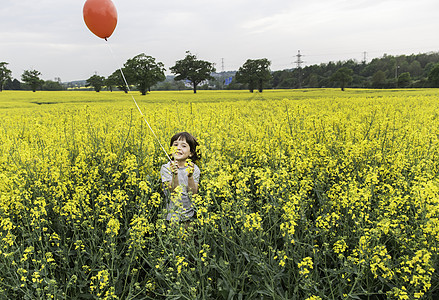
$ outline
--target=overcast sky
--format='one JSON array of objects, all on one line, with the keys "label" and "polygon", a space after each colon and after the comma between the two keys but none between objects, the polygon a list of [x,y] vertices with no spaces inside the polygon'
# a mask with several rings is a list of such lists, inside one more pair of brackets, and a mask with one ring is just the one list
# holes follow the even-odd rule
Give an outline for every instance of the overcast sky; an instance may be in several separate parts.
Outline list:
[{"label": "overcast sky", "polygon": [[14,78],[20,79],[24,70],[35,69],[42,73],[42,79],[49,80],[60,77],[63,82],[88,78],[94,74],[108,76],[130,58],[142,52],[165,64],[168,74],[175,61],[184,58],[186,49],[196,54],[198,58],[215,63],[217,71],[237,70],[247,59],[268,58],[272,63],[271,70],[278,70],[296,67],[296,55],[300,49],[305,66],[333,61],[353,59],[361,61],[366,51],[367,61],[384,55],[415,54],[439,50],[439,0],[305,0],[183,0],[113,0],[118,12],[118,24],[108,43],[92,34],[84,24],[82,11],[85,0],[0,0],[0,61],[8,62]]}]

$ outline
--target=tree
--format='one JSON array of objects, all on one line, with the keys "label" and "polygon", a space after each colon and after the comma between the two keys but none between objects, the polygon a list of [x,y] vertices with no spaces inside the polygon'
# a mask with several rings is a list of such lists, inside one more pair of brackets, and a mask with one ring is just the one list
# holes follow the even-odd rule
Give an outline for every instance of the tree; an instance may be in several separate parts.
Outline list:
[{"label": "tree", "polygon": [[308,78],[308,82],[307,86],[310,87],[319,87],[319,79],[317,74],[312,73]]},{"label": "tree", "polygon": [[411,76],[409,72],[405,72],[401,74],[398,77],[397,81],[398,87],[404,87],[402,88],[409,86],[411,82],[412,81]]},{"label": "tree", "polygon": [[189,80],[193,86],[194,93],[196,93],[198,85],[202,82],[206,80],[211,80],[215,79],[210,75],[216,70],[213,64],[209,62],[197,59],[196,55],[191,54],[190,51],[186,51],[186,57],[183,59],[176,62],[174,66],[170,68],[171,72],[177,76],[173,79],[177,81],[182,80]]},{"label": "tree", "polygon": [[11,75],[12,72],[6,67],[9,64],[5,62],[0,62],[0,93],[3,89],[3,86],[5,82],[9,79],[10,80],[12,80]]},{"label": "tree", "polygon": [[160,62],[156,62],[154,58],[143,53],[127,60],[124,66],[124,75],[126,73],[127,81],[135,84],[143,96],[150,90],[152,86],[166,79],[165,72],[164,64]]},{"label": "tree", "polygon": [[111,75],[109,76],[104,80],[104,84],[110,91],[111,93],[113,90],[113,86],[117,85],[116,84],[115,78],[111,77]]},{"label": "tree", "polygon": [[338,69],[335,73],[331,75],[330,80],[339,84],[342,91],[344,91],[345,88],[353,79],[351,75],[353,74],[353,70],[346,67],[341,67],[343,68]]},{"label": "tree", "polygon": [[38,71],[36,70],[25,70],[22,75],[21,78],[23,82],[30,86],[31,89],[34,93],[38,87],[41,87],[44,82],[45,81],[41,79],[38,77],[42,74]]},{"label": "tree", "polygon": [[409,73],[415,77],[415,78],[421,76],[423,72],[422,66],[421,65],[419,61],[415,60],[411,62],[408,68]]},{"label": "tree", "polygon": [[433,87],[439,87],[439,63],[432,68],[428,76],[428,80],[429,80]]},{"label": "tree", "polygon": [[120,90],[125,91],[123,92],[128,93],[128,88],[123,78],[120,70],[116,70],[106,79],[105,83],[112,91],[111,86],[115,86]]},{"label": "tree", "polygon": [[263,92],[263,87],[265,83],[271,80],[272,76],[269,67],[271,63],[268,59],[265,58],[261,59],[254,59],[256,60],[249,59],[241,66],[236,74],[236,80],[241,83],[245,83],[248,84],[248,88],[251,93],[256,88],[258,88],[259,92]]},{"label": "tree", "polygon": [[62,85],[59,81],[55,81],[47,80],[47,82],[46,80],[42,86],[42,89],[48,91],[59,91],[64,89]]},{"label": "tree", "polygon": [[232,81],[227,85],[226,89],[229,90],[242,90],[246,88],[244,84],[240,83],[237,83],[236,76],[234,77],[233,77]]},{"label": "tree", "polygon": [[13,80],[9,79],[7,79],[4,85],[4,89],[7,90],[21,90],[21,84],[18,80],[14,78]]},{"label": "tree", "polygon": [[86,80],[86,87],[91,86],[93,87],[96,92],[100,92],[100,91],[104,85],[104,83],[105,77],[101,76],[95,74]]},{"label": "tree", "polygon": [[380,70],[376,72],[375,72],[372,77],[372,87],[375,88],[384,88],[386,84],[386,75],[384,71]]},{"label": "tree", "polygon": [[290,70],[283,70],[279,71],[276,71],[272,73],[272,88],[293,88],[296,82],[296,78],[293,77],[293,72]]}]

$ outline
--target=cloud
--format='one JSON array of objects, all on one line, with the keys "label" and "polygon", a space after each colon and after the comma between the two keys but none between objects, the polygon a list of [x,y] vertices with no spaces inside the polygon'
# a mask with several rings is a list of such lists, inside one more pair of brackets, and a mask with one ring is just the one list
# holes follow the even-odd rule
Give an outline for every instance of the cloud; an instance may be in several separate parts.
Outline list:
[{"label": "cloud", "polygon": [[37,2],[30,0],[4,0],[0,8],[0,61],[7,61],[14,77],[19,78],[23,70],[32,67],[41,71],[44,78],[60,77],[64,80],[70,80],[87,78],[95,72],[107,76],[128,59],[142,52],[154,57],[168,68],[184,56],[185,50],[190,50],[199,57],[213,62],[220,66],[224,57],[225,70],[236,70],[246,59],[266,57],[272,61],[272,65],[281,68],[293,67],[296,53],[300,48],[308,65],[338,59],[362,58],[363,50],[377,56],[397,50],[408,55],[413,51],[423,52],[439,49],[439,42],[435,38],[439,23],[435,15],[439,8],[439,3],[434,0],[379,0],[325,0],[274,0],[268,1],[228,0],[209,2],[198,0],[145,1],[141,0],[113,0],[118,10],[118,24],[108,43],[114,51],[111,55],[106,43],[87,30],[82,17],[82,8],[85,1],[71,0],[41,0]]}]

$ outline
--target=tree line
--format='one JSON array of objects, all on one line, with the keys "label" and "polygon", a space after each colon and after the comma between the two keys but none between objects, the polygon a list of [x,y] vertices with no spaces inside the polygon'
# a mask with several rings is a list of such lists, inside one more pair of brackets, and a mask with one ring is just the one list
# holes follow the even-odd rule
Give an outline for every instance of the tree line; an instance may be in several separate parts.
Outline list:
[{"label": "tree line", "polygon": [[342,86],[356,88],[416,88],[439,87],[439,52],[432,52],[430,53],[394,56],[385,54],[382,58],[376,58],[367,63],[365,61],[359,62],[352,60],[324,63],[324,64],[308,66],[300,69],[277,71],[273,73],[272,87],[277,88],[307,88],[338,87]]},{"label": "tree line", "polygon": [[[108,77],[100,76],[96,74],[87,79],[86,86],[92,86],[98,93],[104,86],[112,91],[114,87],[127,92],[131,83],[143,96],[152,89],[172,89],[168,82],[167,88],[161,87],[160,83],[166,80],[164,64],[160,62],[156,62],[155,58],[146,55],[142,53],[128,60],[120,70],[116,70]],[[213,63],[199,59],[189,51],[186,51],[186,55],[183,59],[176,61],[175,65],[170,67],[170,71],[175,75],[174,82],[185,82],[192,88],[194,93],[196,93],[201,84],[202,89],[210,88],[215,89],[220,88],[222,79],[215,78],[213,74],[216,70]],[[245,86],[252,92],[257,89],[262,93],[265,84],[271,80],[270,61],[265,58],[261,59],[248,59],[238,71],[234,73],[236,81]],[[179,89],[184,89],[187,85],[179,85]]]},{"label": "tree line", "polygon": [[[127,60],[120,70],[116,70],[107,77],[101,76],[96,74],[87,79],[85,85],[92,88],[97,92],[106,89],[112,91],[116,89],[128,92],[128,89],[138,90],[143,95],[152,90],[192,89],[196,93],[198,89],[248,89],[251,93],[255,90],[261,92],[265,89],[271,89],[339,87],[343,90],[347,87],[358,88],[408,88],[439,87],[439,53],[435,52],[420,54],[394,56],[385,54],[382,58],[375,58],[369,63],[352,60],[324,63],[310,66],[271,72],[270,67],[271,63],[267,58],[255,59],[248,59],[237,71],[217,73],[213,63],[199,59],[187,50],[184,59],[176,61],[175,65],[169,68],[174,75],[173,81],[166,80],[164,64],[154,58],[143,53]],[[22,82],[12,78],[6,62],[0,62],[0,91],[4,89],[13,90],[25,89],[35,91],[39,89],[44,90],[59,90],[66,89],[66,85],[62,84],[60,79],[52,81],[45,81],[40,78],[41,74],[38,70],[25,70],[21,77]]]},{"label": "tree line", "polygon": [[21,77],[21,82],[11,76],[12,72],[7,68],[8,62],[0,62],[0,93],[3,89],[8,90],[31,90],[35,92],[37,89],[46,90],[63,90],[64,88],[59,77],[54,80],[49,80],[45,81],[40,78],[41,72],[34,70],[25,70]]}]

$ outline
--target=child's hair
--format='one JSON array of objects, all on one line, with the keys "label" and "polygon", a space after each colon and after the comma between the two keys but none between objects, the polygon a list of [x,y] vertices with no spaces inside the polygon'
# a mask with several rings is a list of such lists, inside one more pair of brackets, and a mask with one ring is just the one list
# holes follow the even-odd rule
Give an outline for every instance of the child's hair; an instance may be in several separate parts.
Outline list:
[{"label": "child's hair", "polygon": [[187,132],[178,132],[180,133],[176,133],[171,139],[170,144],[171,148],[176,140],[182,139],[186,139],[184,140],[189,144],[192,155],[190,158],[193,162],[200,160],[201,156],[199,151],[198,149],[198,152],[196,148],[199,144],[194,136]]}]

